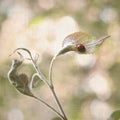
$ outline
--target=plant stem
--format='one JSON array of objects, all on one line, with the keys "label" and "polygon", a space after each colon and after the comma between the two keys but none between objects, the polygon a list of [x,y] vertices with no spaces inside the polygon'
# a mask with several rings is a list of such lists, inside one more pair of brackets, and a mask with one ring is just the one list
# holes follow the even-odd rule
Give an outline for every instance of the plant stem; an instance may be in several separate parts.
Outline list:
[{"label": "plant stem", "polygon": [[37,96],[32,95],[31,97],[35,98],[36,99],[41,102],[52,110],[56,113],[62,118],[60,119],[67,120],[66,116],[58,99],[54,90],[54,88],[52,80],[52,69],[53,63],[57,56],[57,55],[54,56],[51,62],[49,72],[49,76],[50,84],[48,81],[42,73],[39,68],[37,64],[36,63],[36,62],[33,58],[30,51],[28,49],[24,48],[18,48],[12,53],[14,53],[18,50],[23,50],[27,52],[29,53],[27,54],[29,54],[33,65],[36,71],[37,72],[40,79],[44,81],[43,82],[47,84],[51,91],[57,103],[57,104],[63,115],[62,115],[51,106],[45,102],[45,101],[41,99],[36,97]]},{"label": "plant stem", "polygon": [[[50,89],[52,93],[59,108],[63,115],[63,117],[59,112],[60,117],[61,115],[63,120],[67,120],[66,116],[59,101],[54,90],[54,88],[52,80],[52,72],[51,73],[50,71],[51,77],[51,83],[49,84],[47,80],[44,76],[40,71],[33,58],[31,56],[31,59],[33,63],[33,65],[39,76],[40,73],[40,76],[39,77],[47,84]],[[54,62],[55,58],[51,61],[52,65],[51,63],[51,69],[50,70],[52,71],[53,62]],[[47,104],[47,106],[49,106],[49,108],[50,108],[54,111],[53,109],[55,108],[52,108],[52,107]],[[43,100],[42,103],[46,104]],[[36,97],[34,97],[37,99],[40,99]],[[41,77],[42,74],[42,79]],[[57,111],[57,113],[58,113],[58,112]]]},{"label": "plant stem", "polygon": [[50,86],[47,80],[40,70],[38,66],[37,64],[36,66],[36,63],[33,58],[34,57],[30,56],[33,63],[33,65],[38,74],[38,75],[42,81],[43,80],[50,88]]},{"label": "plant stem", "polygon": [[56,58],[56,56],[54,56],[51,61],[49,69],[49,79],[51,87],[53,87],[52,74],[52,72],[53,64]]},{"label": "plant stem", "polygon": [[58,106],[58,107],[63,115],[64,116],[64,120],[67,120],[67,118],[63,109],[61,105],[57,96],[55,92],[53,83],[52,78],[52,72],[53,64],[58,54],[56,54],[51,61],[49,69],[49,74],[50,88],[52,93]]},{"label": "plant stem", "polygon": [[64,117],[56,110],[51,106],[48,104],[43,100],[35,96],[32,96],[32,97],[41,102],[53,111],[62,119],[64,120]]},{"label": "plant stem", "polygon": [[[29,55],[30,56],[30,60],[31,60],[33,65],[35,69],[38,74],[38,76],[41,77],[39,78],[45,82],[43,83],[46,83],[50,88],[50,85],[45,77],[40,70],[37,64],[36,63],[36,62],[33,57],[31,53],[28,49],[24,48],[17,48],[17,50],[16,48],[10,56],[17,51],[20,50],[26,51]],[[20,54],[20,53],[19,52],[19,54]]]},{"label": "plant stem", "polygon": [[56,103],[57,103],[58,107],[63,115],[64,116],[64,120],[68,120],[62,107],[57,96],[55,92],[54,87],[52,87],[51,90],[55,99]]}]

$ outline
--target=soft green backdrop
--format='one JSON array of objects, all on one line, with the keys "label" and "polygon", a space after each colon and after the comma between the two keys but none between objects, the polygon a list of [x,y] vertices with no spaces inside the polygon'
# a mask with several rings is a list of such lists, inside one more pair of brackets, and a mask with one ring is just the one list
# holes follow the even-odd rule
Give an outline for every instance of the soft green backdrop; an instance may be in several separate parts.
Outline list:
[{"label": "soft green backdrop", "polygon": [[[52,57],[61,47],[63,39],[69,34],[78,31],[84,31],[94,35],[98,38],[108,35],[112,36],[107,40],[104,43],[96,54],[92,56],[86,55],[86,56],[73,53],[69,53],[59,57],[56,61],[54,68],[53,77],[56,91],[58,95],[69,120],[106,120],[115,109],[120,109],[120,46],[120,0],[0,0],[0,120],[51,120],[57,116],[51,111],[35,100],[26,96],[24,96],[17,92],[10,84],[7,78],[7,73],[10,68],[11,62],[12,59],[18,57],[16,54],[9,58],[9,55],[15,48],[20,47],[25,47],[31,50],[34,54],[39,52],[39,66],[44,73],[48,78],[48,70],[50,61]],[[37,95],[42,97],[51,104],[57,108],[53,100],[52,96],[46,86],[42,85],[37,88],[36,87],[35,92]],[[35,72],[30,62],[26,61],[25,60],[25,64],[21,67],[21,71],[26,73],[30,76]]]}]

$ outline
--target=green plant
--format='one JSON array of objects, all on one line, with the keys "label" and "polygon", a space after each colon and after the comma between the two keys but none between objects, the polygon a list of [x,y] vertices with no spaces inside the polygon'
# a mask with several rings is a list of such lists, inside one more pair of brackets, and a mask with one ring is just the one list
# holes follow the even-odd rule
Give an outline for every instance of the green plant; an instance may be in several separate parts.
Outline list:
[{"label": "green plant", "polygon": [[[60,103],[55,91],[52,76],[52,70],[54,62],[58,56],[70,51],[74,51],[82,54],[86,54],[93,53],[96,49],[97,47],[101,45],[106,38],[110,37],[111,36],[107,36],[102,38],[98,40],[97,40],[92,36],[86,33],[82,32],[77,32],[72,34],[71,34],[64,39],[62,47],[60,51],[55,55],[51,61],[49,69],[49,79],[46,78],[41,71],[38,66],[38,59],[39,55],[37,58],[34,58],[29,50],[25,48],[17,48],[13,53],[17,52],[20,56],[20,59],[18,60],[16,59],[12,61],[12,64],[9,72],[8,73],[8,77],[11,84],[21,93],[25,95],[27,95],[36,99],[41,102],[52,110],[63,120],[68,120],[62,107],[61,103]],[[36,97],[32,92],[32,90],[34,86],[34,79],[37,75],[38,76],[41,82],[41,79],[49,88],[52,93],[57,104],[59,109],[59,111],[57,110],[46,102],[41,98]],[[17,71],[20,65],[23,63],[24,59],[24,58],[21,52],[19,51],[24,51],[28,53],[29,55],[28,61],[29,60],[31,60],[33,66],[36,72],[37,73],[34,73],[31,80],[29,80],[27,75],[25,73],[21,74],[18,74]]]}]

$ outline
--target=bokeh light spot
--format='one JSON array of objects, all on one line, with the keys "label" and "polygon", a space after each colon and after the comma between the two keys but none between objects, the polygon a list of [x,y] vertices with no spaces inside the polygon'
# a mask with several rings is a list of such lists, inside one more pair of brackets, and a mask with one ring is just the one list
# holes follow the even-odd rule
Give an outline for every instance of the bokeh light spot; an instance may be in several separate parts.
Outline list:
[{"label": "bokeh light spot", "polygon": [[112,22],[116,19],[117,15],[116,11],[114,9],[110,8],[107,8],[103,9],[103,10],[100,15],[100,18],[103,22],[108,23]]},{"label": "bokeh light spot", "polygon": [[97,99],[93,100],[90,106],[91,114],[92,114],[94,119],[97,120],[107,120],[107,119],[110,114],[112,110],[112,109],[108,104]]},{"label": "bokeh light spot", "polygon": [[101,100],[108,99],[110,97],[111,93],[110,85],[106,78],[100,74],[99,73],[95,73],[92,75],[91,76],[89,79],[89,86],[93,92],[95,92],[98,97],[98,98],[103,99]]},{"label": "bokeh light spot", "polygon": [[24,116],[22,111],[20,109],[14,108],[10,110],[9,109],[8,116],[8,120],[24,120]]}]

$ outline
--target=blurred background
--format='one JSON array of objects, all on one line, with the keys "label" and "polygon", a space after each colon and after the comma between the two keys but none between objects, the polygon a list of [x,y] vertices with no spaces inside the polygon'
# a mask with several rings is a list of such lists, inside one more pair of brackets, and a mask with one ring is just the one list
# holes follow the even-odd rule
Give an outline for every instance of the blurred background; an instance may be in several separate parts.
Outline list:
[{"label": "blurred background", "polygon": [[[89,33],[99,38],[108,35],[112,36],[104,42],[97,53],[93,55],[82,55],[75,53],[71,52],[61,56],[56,60],[53,71],[53,77],[56,91],[59,98],[67,116],[68,116],[69,120],[106,120],[115,109],[120,109],[120,46],[120,0],[0,0],[0,120],[58,120],[57,115],[43,105],[30,97],[24,96],[17,92],[9,82],[7,76],[7,74],[10,68],[12,59],[17,57],[17,55],[9,56],[13,51],[15,49],[19,47],[23,47],[27,48],[32,51],[33,54],[38,53],[39,55],[39,66],[41,70],[42,70],[46,77],[48,77],[48,70],[50,62],[53,56],[61,47],[63,39],[69,34],[78,31],[84,31]],[[57,107],[49,90],[42,82],[34,91],[36,95],[43,98],[57,109]],[[21,68],[20,72],[25,72],[30,77],[35,72],[30,62],[25,61]]]}]

